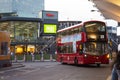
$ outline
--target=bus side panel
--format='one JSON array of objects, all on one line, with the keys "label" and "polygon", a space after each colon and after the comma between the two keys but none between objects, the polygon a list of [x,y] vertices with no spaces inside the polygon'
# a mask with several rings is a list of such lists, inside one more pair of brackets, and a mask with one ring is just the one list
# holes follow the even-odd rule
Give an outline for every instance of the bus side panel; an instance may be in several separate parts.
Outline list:
[{"label": "bus side panel", "polygon": [[109,59],[108,55],[110,54],[107,54],[100,56],[101,63],[104,64],[109,64]]},{"label": "bus side panel", "polygon": [[75,55],[77,54],[71,54],[73,53],[69,54],[57,54],[57,61],[63,63],[74,64]]},{"label": "bus side panel", "polygon": [[0,60],[8,60],[9,59],[10,61],[10,55],[0,55]]},{"label": "bus side panel", "polygon": [[57,59],[55,59],[59,62],[61,62],[62,54],[58,53],[57,54]]},{"label": "bus side panel", "polygon": [[0,31],[0,67],[7,67],[12,65],[10,55],[10,34],[8,32]]},{"label": "bus side panel", "polygon": [[107,55],[109,54],[106,54],[101,56],[87,55],[86,57],[82,55],[80,56],[79,56],[78,60],[80,65],[81,64],[109,64],[109,58],[107,58]]},{"label": "bus side panel", "polygon": [[0,58],[0,67],[7,67],[12,65],[10,59],[10,55],[1,55]]},{"label": "bus side panel", "polygon": [[84,55],[79,55],[77,59],[78,59],[78,64],[84,64]]}]

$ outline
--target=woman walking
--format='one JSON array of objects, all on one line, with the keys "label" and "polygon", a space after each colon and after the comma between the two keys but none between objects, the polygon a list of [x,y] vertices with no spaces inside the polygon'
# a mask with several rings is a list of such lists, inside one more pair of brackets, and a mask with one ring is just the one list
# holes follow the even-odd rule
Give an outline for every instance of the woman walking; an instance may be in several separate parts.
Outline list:
[{"label": "woman walking", "polygon": [[120,51],[119,51],[117,52],[116,53],[116,57],[113,63],[112,70],[112,79],[110,80],[120,80]]}]

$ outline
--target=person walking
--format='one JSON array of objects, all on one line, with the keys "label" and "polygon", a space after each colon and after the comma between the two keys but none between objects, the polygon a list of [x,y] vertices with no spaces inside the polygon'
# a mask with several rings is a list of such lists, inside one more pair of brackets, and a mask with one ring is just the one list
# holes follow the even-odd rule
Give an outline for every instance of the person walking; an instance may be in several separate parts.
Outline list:
[{"label": "person walking", "polygon": [[116,57],[113,63],[112,68],[111,76],[111,80],[120,80],[120,51],[119,49],[117,53],[116,51]]}]

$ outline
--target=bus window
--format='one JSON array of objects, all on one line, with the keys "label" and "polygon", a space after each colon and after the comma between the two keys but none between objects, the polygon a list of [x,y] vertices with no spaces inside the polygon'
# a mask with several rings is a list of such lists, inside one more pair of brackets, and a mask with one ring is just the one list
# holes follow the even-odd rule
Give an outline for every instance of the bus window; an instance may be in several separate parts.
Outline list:
[{"label": "bus window", "polygon": [[75,33],[79,33],[79,28],[75,28]]},{"label": "bus window", "polygon": [[98,27],[98,29],[100,32],[104,32],[105,30],[105,26],[101,25]]},{"label": "bus window", "polygon": [[79,27],[79,32],[82,32],[83,31],[82,27]]},{"label": "bus window", "polygon": [[7,55],[8,51],[8,43],[6,42],[1,42],[1,55]]},{"label": "bus window", "polygon": [[74,28],[73,30],[73,34],[79,33],[79,28]]},{"label": "bus window", "polygon": [[59,46],[57,46],[57,49],[58,53],[61,53],[61,47]]},{"label": "bus window", "polygon": [[73,53],[73,49],[72,45],[69,45],[68,48],[68,53]]},{"label": "bus window", "polygon": [[107,50],[107,44],[98,42],[89,42],[85,44],[85,49],[86,53],[93,55],[101,55],[105,54],[105,53]]},{"label": "bus window", "polygon": [[81,54],[83,53],[83,44],[79,44],[78,46],[77,44],[77,52]]},{"label": "bus window", "polygon": [[91,23],[87,23],[85,24],[86,32],[105,32],[105,24],[100,22],[89,22]]},{"label": "bus window", "polygon": [[80,43],[79,47],[80,51],[82,49],[82,45]]},{"label": "bus window", "polygon": [[71,30],[69,30],[68,33],[68,35],[72,35]]},{"label": "bus window", "polygon": [[80,52],[81,55],[83,52],[83,45],[81,43],[79,46]]},{"label": "bus window", "polygon": [[71,34],[74,34],[74,29],[71,29]]},{"label": "bus window", "polygon": [[58,53],[73,53],[73,48],[72,44],[68,44],[68,45],[57,46],[57,49]]},{"label": "bus window", "polygon": [[73,53],[73,47],[74,46],[70,45],[70,53]]},{"label": "bus window", "polygon": [[61,33],[57,33],[57,37],[61,38],[59,37],[61,37]]}]

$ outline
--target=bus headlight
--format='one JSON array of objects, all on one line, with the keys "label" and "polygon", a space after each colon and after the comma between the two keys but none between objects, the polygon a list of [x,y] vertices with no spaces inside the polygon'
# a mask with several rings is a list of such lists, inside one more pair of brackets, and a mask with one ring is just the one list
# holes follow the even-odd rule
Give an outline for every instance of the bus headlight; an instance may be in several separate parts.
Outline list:
[{"label": "bus headlight", "polygon": [[85,53],[84,57],[86,58],[87,56]]},{"label": "bus headlight", "polygon": [[111,57],[109,56],[111,55],[107,54],[107,58]]}]

